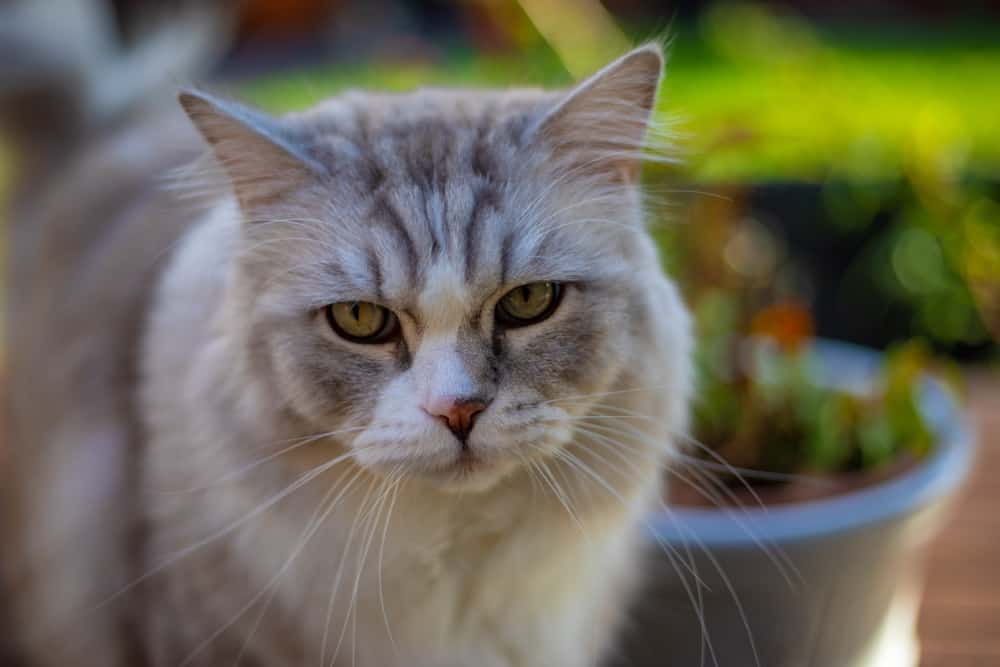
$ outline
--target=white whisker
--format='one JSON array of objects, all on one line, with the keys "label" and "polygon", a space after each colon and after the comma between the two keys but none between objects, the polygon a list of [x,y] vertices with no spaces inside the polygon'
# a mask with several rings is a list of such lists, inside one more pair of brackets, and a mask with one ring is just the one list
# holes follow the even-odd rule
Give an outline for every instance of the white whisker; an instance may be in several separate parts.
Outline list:
[{"label": "white whisker", "polygon": [[[342,574],[348,558],[355,534],[360,522],[365,515],[365,508],[369,498],[376,487],[377,478],[372,478],[362,499],[350,528],[347,541],[342,551],[335,578],[332,583],[320,653],[320,667],[326,666],[326,654],[330,623],[332,619],[335,598],[338,592]],[[331,664],[335,658],[331,658]]]},{"label": "white whisker", "polygon": [[383,581],[383,575],[384,553],[387,539],[388,531],[402,479],[400,478],[393,483],[393,490],[385,521],[383,528],[378,557],[378,584],[379,600],[383,618],[392,649],[395,656],[399,658],[399,651],[393,636],[385,603]]},{"label": "white whisker", "polygon": [[[311,538],[320,527],[325,519],[337,504],[337,500],[332,501],[327,509],[323,510],[323,504],[335,490],[345,473],[329,490],[317,506],[317,509],[309,520],[296,545],[275,574],[267,583],[224,624],[196,646],[177,667],[185,667],[203,650],[230,628],[266,594],[271,590],[299,555]],[[250,640],[251,633],[243,644],[243,648],[247,646],[246,642]],[[243,650],[237,655],[237,663],[242,656]],[[266,611],[267,605],[264,605],[261,615]],[[359,469],[355,474],[355,479],[360,473]]]},{"label": "white whisker", "polygon": [[144,491],[147,493],[161,495],[176,495],[200,492],[230,482],[247,474],[259,466],[272,461],[292,451],[321,440],[339,435],[361,431],[365,427],[355,427],[319,433],[290,440],[280,441],[273,444],[282,444],[286,442],[292,442],[293,444],[278,451],[256,460],[220,477],[213,481],[201,486],[178,490],[156,490]]},{"label": "white whisker", "polygon": [[110,596],[101,601],[89,611],[93,611],[113,601],[144,581],[217,540],[232,532],[269,509],[282,500],[346,459],[350,458],[353,454],[349,453],[337,457],[316,467],[300,476],[284,489],[246,514],[206,537],[184,548],[169,554],[166,558]]}]

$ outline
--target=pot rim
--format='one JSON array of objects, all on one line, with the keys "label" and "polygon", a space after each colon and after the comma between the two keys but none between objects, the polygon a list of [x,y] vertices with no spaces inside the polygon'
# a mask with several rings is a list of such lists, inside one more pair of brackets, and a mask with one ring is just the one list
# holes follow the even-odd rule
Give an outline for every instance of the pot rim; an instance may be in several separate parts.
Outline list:
[{"label": "pot rim", "polygon": [[[938,383],[928,379],[921,389],[921,405],[936,436],[934,449],[928,457],[910,470],[879,483],[832,497],[764,508],[760,507],[696,508],[692,507],[660,508],[649,520],[649,530],[654,540],[672,544],[732,547],[748,546],[758,549],[761,543],[779,545],[835,535],[914,513],[923,507],[952,495],[968,475],[974,454],[974,432],[955,399]],[[840,387],[860,389],[867,386],[881,359],[880,352],[843,342],[820,340],[816,345],[824,382]]]}]

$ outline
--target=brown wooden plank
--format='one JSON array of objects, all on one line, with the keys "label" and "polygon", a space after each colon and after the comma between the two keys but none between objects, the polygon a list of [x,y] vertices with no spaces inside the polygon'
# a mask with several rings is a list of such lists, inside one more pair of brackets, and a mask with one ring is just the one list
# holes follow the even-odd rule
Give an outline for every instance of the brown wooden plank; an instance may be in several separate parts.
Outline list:
[{"label": "brown wooden plank", "polygon": [[1000,667],[1000,378],[983,374],[971,378],[969,386],[970,411],[978,432],[978,453],[967,486],[960,496],[944,529],[932,546],[928,564],[926,587],[918,627],[922,645],[921,667]]}]

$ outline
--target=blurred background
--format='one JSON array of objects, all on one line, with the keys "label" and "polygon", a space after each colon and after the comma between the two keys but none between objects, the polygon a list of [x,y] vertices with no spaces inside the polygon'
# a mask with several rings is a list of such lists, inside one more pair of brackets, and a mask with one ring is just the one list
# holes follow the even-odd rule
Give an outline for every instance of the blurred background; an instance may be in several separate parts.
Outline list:
[{"label": "blurred background", "polygon": [[[670,58],[655,121],[672,135],[674,163],[646,169],[652,227],[668,265],[695,309],[725,299],[741,330],[769,329],[788,336],[822,336],[885,350],[911,340],[943,357],[967,376],[966,394],[981,429],[980,463],[951,526],[934,555],[921,627],[927,665],[1000,665],[1000,583],[978,577],[1000,558],[1000,525],[990,509],[999,501],[1000,391],[996,376],[1000,335],[1000,3],[968,0],[803,0],[769,3],[626,0],[248,0],[214,5],[218,29],[208,38],[211,64],[204,76],[223,89],[275,112],[302,108],[347,87],[410,88],[419,85],[564,85],[593,71],[637,42],[653,39],[665,42]],[[149,26],[190,8],[191,3],[126,0],[80,2],[87,12],[102,6],[107,68],[96,73],[113,76],[116,55],[134,51],[157,32]],[[16,177],[10,133],[0,148],[0,193]],[[67,0],[46,25],[74,30],[79,18]],[[0,1],[0,24],[17,3]]]},{"label": "blurred background", "polygon": [[[776,302],[795,303],[810,312],[818,334],[880,348],[915,336],[957,360],[986,362],[995,358],[1000,316],[1000,4],[990,2],[880,1],[749,3],[633,0],[249,0],[215,4],[224,17],[211,39],[211,68],[203,75],[233,93],[272,110],[299,109],[348,86],[402,89],[420,85],[563,85],[589,73],[636,42],[654,38],[668,44],[669,63],[657,119],[673,133],[676,165],[647,172],[655,210],[654,223],[670,267],[681,276],[690,299],[716,286],[737,292],[757,309]],[[199,3],[148,0],[80,1],[52,5],[108,8],[109,62],[156,32],[149,27]],[[63,22],[69,39],[77,36],[80,12],[55,10],[44,23],[56,40]],[[6,0],[11,7],[33,4]]]}]

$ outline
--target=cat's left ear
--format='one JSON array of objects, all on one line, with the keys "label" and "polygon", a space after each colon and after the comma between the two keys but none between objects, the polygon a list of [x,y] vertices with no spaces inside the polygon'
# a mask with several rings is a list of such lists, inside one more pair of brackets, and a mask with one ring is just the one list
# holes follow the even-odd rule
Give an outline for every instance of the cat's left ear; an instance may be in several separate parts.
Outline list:
[{"label": "cat's left ear", "polygon": [[282,120],[233,102],[219,99],[198,91],[184,90],[178,96],[179,102],[197,129],[212,149],[216,159],[226,172],[242,208],[247,211],[261,205],[271,203],[286,195],[320,181],[326,172],[321,163],[314,159],[292,130]]},{"label": "cat's left ear", "polygon": [[552,147],[558,158],[568,160],[574,167],[584,172],[598,173],[629,183],[637,178],[642,158],[642,152],[655,103],[664,63],[662,51],[658,45],[651,44],[633,50],[579,84],[540,120],[537,130]]}]

